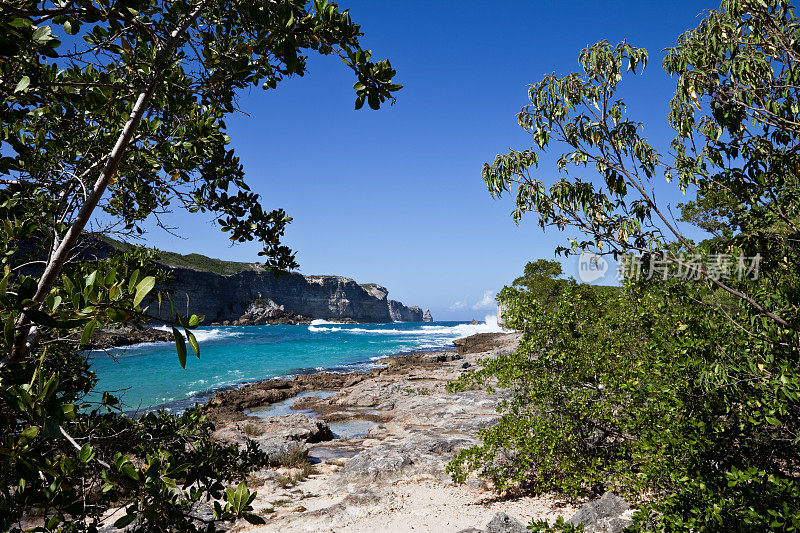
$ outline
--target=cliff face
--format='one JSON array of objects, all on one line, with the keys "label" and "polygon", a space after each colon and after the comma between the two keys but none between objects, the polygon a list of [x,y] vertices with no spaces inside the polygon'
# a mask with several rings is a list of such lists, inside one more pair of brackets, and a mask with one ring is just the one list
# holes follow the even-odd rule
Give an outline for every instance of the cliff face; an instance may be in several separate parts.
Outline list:
[{"label": "cliff face", "polygon": [[387,299],[388,291],[379,285],[360,285],[351,279],[337,276],[305,276],[295,273],[275,277],[271,272],[245,271],[226,276],[183,268],[171,268],[174,280],[160,289],[165,289],[171,293],[177,309],[185,309],[187,294],[191,313],[204,315],[206,324],[214,322],[235,321],[243,317],[257,321],[261,318],[271,319],[289,316],[300,316],[308,319],[347,320],[363,322],[422,321],[422,311],[417,307],[409,308],[399,302]]},{"label": "cliff face", "polygon": [[421,308],[417,306],[408,307],[396,300],[388,300],[389,313],[392,321],[399,322],[421,322],[423,319],[423,313]]},{"label": "cliff face", "polygon": [[[423,321],[423,313],[419,307],[407,307],[400,302],[388,299],[388,291],[385,287],[372,283],[361,285],[351,279],[338,276],[304,276],[295,272],[276,277],[272,272],[262,270],[258,264],[238,263],[205,257],[197,254],[183,255],[167,252],[158,252],[160,264],[171,272],[174,280],[156,289],[169,293],[176,310],[185,313],[188,296],[190,314],[205,315],[205,324],[217,322],[248,324],[282,323],[287,324],[307,322],[313,319],[359,322]],[[104,258],[116,251],[129,249],[133,246],[103,237],[89,236],[81,242],[80,253],[88,262]],[[154,295],[145,304],[150,306],[149,314],[156,316],[160,312]],[[165,319],[170,313],[170,304],[162,299],[161,311]]]}]

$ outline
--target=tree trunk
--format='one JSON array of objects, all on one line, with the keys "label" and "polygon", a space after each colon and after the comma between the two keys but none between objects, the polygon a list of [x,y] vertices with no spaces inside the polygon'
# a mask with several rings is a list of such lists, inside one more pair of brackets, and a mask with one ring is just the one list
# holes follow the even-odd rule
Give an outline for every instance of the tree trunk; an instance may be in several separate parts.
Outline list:
[{"label": "tree trunk", "polygon": [[[44,272],[39,281],[33,300],[40,304],[44,302],[60,273],[71,251],[77,243],[107,187],[116,174],[121,160],[139,124],[147,109],[161,78],[161,72],[156,70],[145,88],[138,96],[127,121],[112,150],[106,158],[106,162],[95,184],[68,231],[50,256]],[[0,362],[0,367],[24,358],[29,350],[29,334],[33,324],[26,313],[22,312],[16,323],[16,333],[10,354]],[[171,54],[177,46],[179,40],[201,13],[206,2],[200,2],[187,17],[172,33],[160,53],[161,57]]]}]

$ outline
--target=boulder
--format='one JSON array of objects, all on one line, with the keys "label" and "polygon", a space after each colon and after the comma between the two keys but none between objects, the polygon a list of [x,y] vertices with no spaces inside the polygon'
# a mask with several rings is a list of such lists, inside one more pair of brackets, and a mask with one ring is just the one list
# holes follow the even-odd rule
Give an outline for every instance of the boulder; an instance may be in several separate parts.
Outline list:
[{"label": "boulder", "polygon": [[481,333],[453,341],[459,354],[481,353],[504,348],[515,348],[520,336],[515,333]]},{"label": "boulder", "polygon": [[271,438],[267,439],[257,439],[256,442],[260,451],[267,455],[269,464],[275,466],[283,464],[287,458],[294,454],[301,453],[303,457],[307,457],[308,453],[308,448],[304,443],[293,440],[282,438]]},{"label": "boulder", "polygon": [[620,533],[633,522],[626,513],[630,508],[630,504],[620,497],[610,492],[606,492],[597,500],[584,504],[567,522],[573,525],[582,524],[588,533]]},{"label": "boulder", "polygon": [[416,434],[398,442],[384,442],[364,450],[353,457],[332,477],[332,484],[341,486],[353,483],[372,483],[378,481],[389,481],[417,475],[443,476],[445,466],[455,451],[468,445],[475,443],[463,437],[450,435],[432,435]]},{"label": "boulder", "polygon": [[231,443],[241,443],[248,437],[258,442],[271,439],[279,439],[293,441],[314,443],[332,439],[333,435],[327,423],[320,419],[303,414],[292,414],[288,415],[263,418],[249,417],[244,420],[229,422],[215,431],[214,435],[218,440]]},{"label": "boulder", "polygon": [[425,363],[430,363],[447,362],[462,359],[462,356],[456,352],[452,351],[448,351],[442,352],[427,353],[420,356],[420,362]]},{"label": "boulder", "polygon": [[422,321],[425,322],[434,322],[433,318],[429,309],[426,309],[423,314]]},{"label": "boulder", "polygon": [[485,528],[485,533],[530,533],[523,523],[516,519],[507,515],[503,512],[497,512]]}]

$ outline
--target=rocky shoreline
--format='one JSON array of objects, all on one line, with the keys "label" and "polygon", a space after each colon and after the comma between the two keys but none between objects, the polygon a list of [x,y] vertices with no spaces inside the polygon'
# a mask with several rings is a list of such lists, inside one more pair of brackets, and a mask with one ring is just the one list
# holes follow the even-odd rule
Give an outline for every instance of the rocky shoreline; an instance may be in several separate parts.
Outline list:
[{"label": "rocky shoreline", "polygon": [[[478,443],[478,431],[497,421],[496,407],[505,394],[501,391],[492,395],[476,390],[450,394],[444,387],[478,360],[516,349],[519,334],[479,334],[455,342],[457,350],[396,356],[385,361],[385,366],[361,373],[341,374],[327,372],[264,381],[217,393],[203,406],[215,427],[214,437],[225,444],[253,439],[270,458],[271,467],[251,474],[247,485],[258,492],[253,508],[267,521],[265,526],[253,526],[243,522],[232,525],[232,531],[329,532],[396,532],[417,531],[474,533],[523,532],[532,518],[554,521],[559,514],[586,525],[586,531],[620,531],[628,524],[631,512],[627,503],[611,494],[581,507],[552,495],[536,497],[498,497],[484,481],[472,476],[464,486],[455,486],[444,469],[456,450]],[[197,509],[201,514],[211,509]]]}]

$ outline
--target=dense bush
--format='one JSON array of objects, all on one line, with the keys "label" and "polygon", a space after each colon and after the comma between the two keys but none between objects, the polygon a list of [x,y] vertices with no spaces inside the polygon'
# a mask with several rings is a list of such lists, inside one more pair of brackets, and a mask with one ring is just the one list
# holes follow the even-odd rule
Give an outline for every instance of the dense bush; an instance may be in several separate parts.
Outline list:
[{"label": "dense bush", "polygon": [[[448,468],[458,481],[476,469],[501,489],[558,490],[574,496],[617,490],[641,504],[633,529],[664,531],[797,531],[800,527],[800,194],[798,175],[800,136],[800,55],[800,21],[787,1],[726,0],[665,53],[664,68],[678,78],[668,120],[677,134],[666,157],[639,135],[642,125],[629,118],[624,102],[615,94],[624,76],[647,64],[647,53],[626,43],[592,45],[580,54],[581,73],[547,77],[529,89],[530,103],[519,112],[518,123],[532,135],[536,147],[499,156],[483,170],[491,194],[501,195],[516,187],[516,220],[533,211],[542,227],[577,228],[584,235],[556,251],[612,253],[627,265],[639,260],[645,267],[639,277],[631,270],[619,290],[600,289],[549,279],[561,271],[541,263],[529,265],[524,276],[498,295],[509,326],[524,332],[519,349],[461,377],[455,388],[489,384],[511,389],[498,425],[482,431],[483,444],[460,452]],[[653,178],[662,171],[670,181],[697,196],[682,207],[682,221],[675,221],[666,205],[656,200]],[[570,172],[547,183],[539,164],[539,151],[563,146],[556,170]],[[757,275],[737,273],[737,261],[760,259]],[[688,222],[707,232],[700,243],[687,237],[683,230]]]},{"label": "dense bush", "polygon": [[462,480],[474,469],[492,480],[497,489],[555,490],[573,496],[598,494],[611,489],[645,505],[638,518],[643,529],[750,530],[769,527],[783,531],[798,527],[800,503],[797,474],[800,464],[796,446],[800,420],[800,382],[796,349],[754,339],[727,318],[697,303],[695,290],[680,283],[646,285],[629,283],[616,292],[563,281],[556,297],[545,303],[534,291],[508,286],[498,297],[506,308],[507,325],[524,333],[517,352],[484,361],[479,369],[465,374],[452,388],[461,389],[491,383],[493,388],[510,388],[514,395],[502,404],[500,422],[482,432],[482,445],[461,451],[448,467],[456,480]]}]

